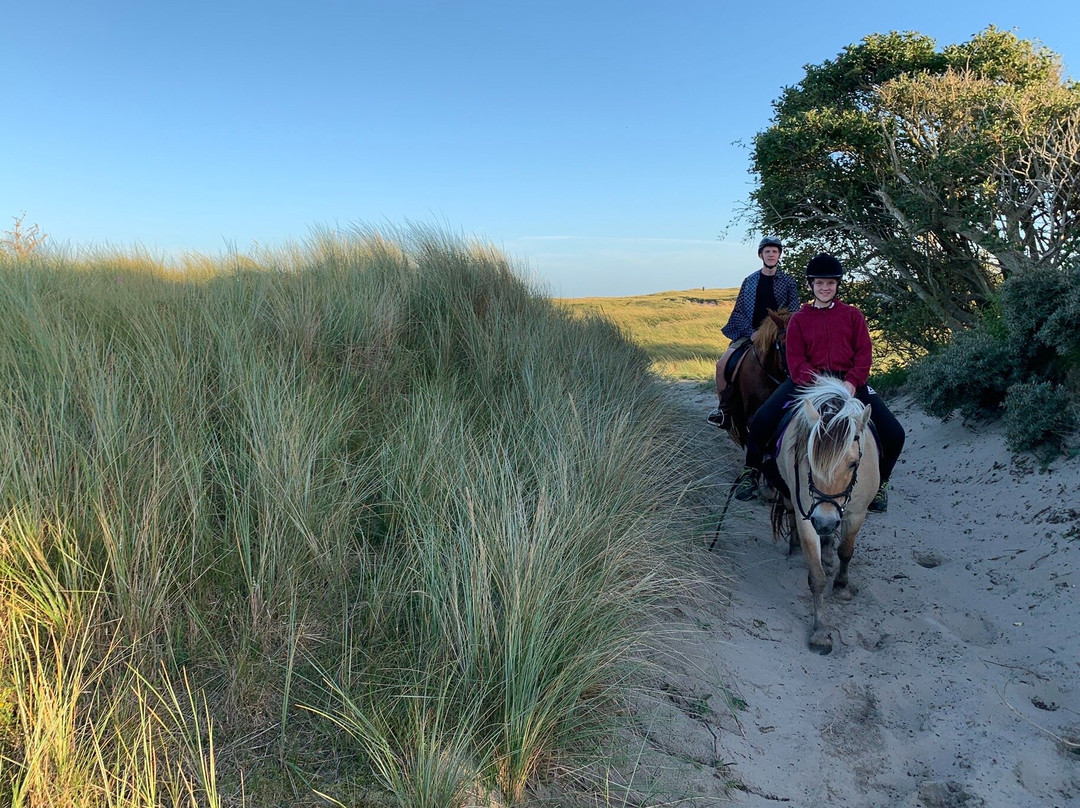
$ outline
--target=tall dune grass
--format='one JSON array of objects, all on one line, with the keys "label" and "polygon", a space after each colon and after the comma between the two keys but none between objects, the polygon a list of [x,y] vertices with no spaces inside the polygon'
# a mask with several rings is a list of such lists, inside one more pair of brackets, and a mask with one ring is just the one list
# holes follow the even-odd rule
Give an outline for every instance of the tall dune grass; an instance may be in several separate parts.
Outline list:
[{"label": "tall dune grass", "polygon": [[572,317],[529,289],[498,251],[420,229],[384,236],[371,232],[318,235],[310,244],[245,261],[192,259],[186,272],[137,256],[38,256],[0,264],[0,532],[0,804],[105,806],[315,804],[317,794],[352,804],[380,792],[403,806],[528,803],[529,786],[575,758],[595,760],[647,640],[642,619],[655,604],[688,587],[677,498],[687,479],[647,357],[602,319]]}]

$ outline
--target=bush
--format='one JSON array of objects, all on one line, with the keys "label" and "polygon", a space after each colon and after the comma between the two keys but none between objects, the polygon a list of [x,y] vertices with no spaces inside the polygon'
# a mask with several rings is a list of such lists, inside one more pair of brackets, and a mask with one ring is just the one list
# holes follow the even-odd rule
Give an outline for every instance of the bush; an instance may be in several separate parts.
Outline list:
[{"label": "bush", "polygon": [[984,417],[998,415],[1010,384],[1015,382],[1015,359],[1007,342],[981,331],[959,333],[951,343],[938,353],[927,357],[915,366],[911,374],[912,390],[916,400],[929,414],[945,419],[958,409],[964,417]]},{"label": "bush", "polygon": [[999,294],[1000,307],[1011,347],[1021,360],[1028,363],[1042,376],[1059,379],[1066,374],[1071,360],[1074,365],[1076,355],[1080,353],[1080,267],[1076,266],[1066,270],[1051,268],[1031,269],[1013,276],[1002,284]]},{"label": "bush", "polygon": [[1008,391],[1004,419],[1007,445],[1014,452],[1041,450],[1049,459],[1063,452],[1065,439],[1077,428],[1077,419],[1072,407],[1067,404],[1067,392],[1061,387],[1044,381],[1013,384]]},{"label": "bush", "polygon": [[1041,331],[1046,321],[1048,311],[1052,309],[1051,302],[1063,299],[1068,290],[1068,277],[1060,270],[1032,268],[1012,276],[1003,283],[999,291],[1000,308],[1010,338],[1017,349],[1033,350],[1044,345],[1044,336]]},{"label": "bush", "polygon": [[965,417],[1000,415],[1004,409],[1007,442],[1012,451],[1036,451],[1051,457],[1060,453],[1069,434],[1077,429],[1076,404],[1080,397],[1080,263],[1065,268],[1031,267],[1007,279],[975,329],[957,334],[943,350],[920,361],[910,373],[914,398],[928,413],[944,419],[958,409]]}]

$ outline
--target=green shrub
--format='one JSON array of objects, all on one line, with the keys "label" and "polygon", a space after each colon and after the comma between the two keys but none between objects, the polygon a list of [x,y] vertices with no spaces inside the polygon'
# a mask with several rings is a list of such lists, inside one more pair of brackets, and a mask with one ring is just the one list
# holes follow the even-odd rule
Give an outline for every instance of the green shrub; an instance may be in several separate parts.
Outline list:
[{"label": "green shrub", "polygon": [[1068,405],[1066,394],[1062,387],[1044,381],[1013,384],[1008,391],[1004,419],[1007,443],[1012,452],[1042,451],[1048,459],[1062,452],[1066,438],[1077,428],[1077,419],[1073,408]]},{"label": "green shrub", "polygon": [[1080,263],[1067,267],[1031,267],[1012,276],[1001,285],[997,297],[973,330],[957,334],[943,350],[920,361],[911,372],[911,387],[917,402],[930,414],[943,418],[958,410],[966,417],[1004,415],[1007,441],[1011,451],[1035,451],[1051,456],[1061,452],[1069,435],[1077,428],[1075,408],[1080,392]]},{"label": "green shrub", "polygon": [[1080,265],[1068,272],[1069,280],[1055,307],[1048,312],[1039,334],[1040,341],[1045,345],[1051,347],[1062,360],[1065,374],[1080,368]]},{"label": "green shrub", "polygon": [[1067,269],[1051,268],[1031,269],[1013,276],[1003,283],[999,293],[1000,306],[1011,347],[1019,360],[1029,365],[1034,375],[1058,381],[1065,376],[1080,354],[1080,266]]},{"label": "green shrub", "polygon": [[1068,290],[1068,276],[1057,269],[1036,269],[1032,268],[1012,276],[1003,283],[999,291],[1000,307],[1010,340],[1017,351],[1034,352],[1045,345],[1043,330],[1049,312],[1053,310],[1053,302],[1062,300]]},{"label": "green shrub", "polygon": [[939,353],[928,356],[915,366],[911,375],[912,392],[917,402],[930,414],[945,419],[958,409],[964,417],[985,417],[999,414],[1009,386],[1015,382],[1015,359],[1007,342],[981,331],[961,332]]}]

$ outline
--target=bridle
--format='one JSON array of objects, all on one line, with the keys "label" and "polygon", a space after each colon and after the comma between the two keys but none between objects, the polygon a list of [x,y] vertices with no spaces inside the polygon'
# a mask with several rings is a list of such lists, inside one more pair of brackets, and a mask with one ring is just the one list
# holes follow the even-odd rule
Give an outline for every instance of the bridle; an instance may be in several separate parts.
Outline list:
[{"label": "bridle", "polygon": [[[779,355],[780,359],[780,366],[782,370],[786,370],[787,366],[786,357],[786,342],[783,338],[786,334],[786,329],[782,329],[778,334],[773,346]],[[778,386],[782,383],[787,374],[783,374],[783,378],[779,379],[772,375],[766,367],[761,357],[758,353],[755,345],[751,342],[751,350],[754,357],[762,371],[768,379]]]},{"label": "bridle", "polygon": [[857,433],[853,441],[858,445],[858,457],[853,468],[849,483],[844,491],[838,494],[830,495],[823,492],[815,485],[808,461],[808,489],[812,498],[809,509],[804,509],[801,500],[801,487],[799,483],[799,463],[795,468],[795,496],[796,504],[803,519],[809,521],[814,509],[823,504],[832,504],[837,510],[840,519],[843,519],[844,509],[849,503],[854,489],[857,483],[858,468],[863,456],[860,437]]}]

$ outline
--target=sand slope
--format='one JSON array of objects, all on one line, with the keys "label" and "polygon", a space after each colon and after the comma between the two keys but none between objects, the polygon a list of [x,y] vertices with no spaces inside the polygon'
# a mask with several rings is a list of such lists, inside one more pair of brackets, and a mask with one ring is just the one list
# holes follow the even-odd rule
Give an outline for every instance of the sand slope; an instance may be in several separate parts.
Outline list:
[{"label": "sand slope", "polygon": [[[808,650],[809,599],[804,561],[771,539],[766,503],[735,504],[717,551],[706,563],[735,571],[729,598],[687,616],[695,627],[679,645],[685,659],[669,663],[659,682],[663,714],[674,723],[669,738],[643,728],[649,754],[675,761],[662,776],[673,782],[684,777],[689,802],[710,802],[732,786],[736,805],[977,807],[1080,806],[1080,487],[1080,460],[1059,461],[1044,471],[1029,457],[1009,457],[999,426],[936,421],[902,400],[893,407],[909,434],[905,451],[894,474],[889,513],[870,516],[857,544],[850,579],[861,591],[849,604],[827,600],[825,620],[835,627],[833,653],[822,657]],[[703,422],[714,398],[687,385],[674,385],[692,445],[700,446],[713,470],[703,487],[707,508],[718,508],[742,461],[727,437]]]}]

